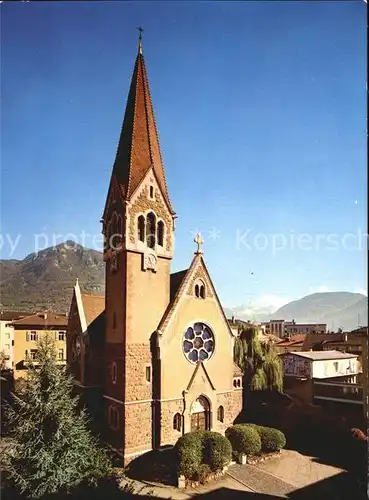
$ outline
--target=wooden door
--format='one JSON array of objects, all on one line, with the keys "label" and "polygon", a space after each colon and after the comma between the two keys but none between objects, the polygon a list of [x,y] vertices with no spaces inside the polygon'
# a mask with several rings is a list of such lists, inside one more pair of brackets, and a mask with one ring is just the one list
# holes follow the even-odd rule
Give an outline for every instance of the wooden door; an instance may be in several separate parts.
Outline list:
[{"label": "wooden door", "polygon": [[209,415],[207,411],[202,412],[196,413],[191,415],[191,433],[192,431],[201,430],[209,430],[210,426],[209,427],[210,421]]}]

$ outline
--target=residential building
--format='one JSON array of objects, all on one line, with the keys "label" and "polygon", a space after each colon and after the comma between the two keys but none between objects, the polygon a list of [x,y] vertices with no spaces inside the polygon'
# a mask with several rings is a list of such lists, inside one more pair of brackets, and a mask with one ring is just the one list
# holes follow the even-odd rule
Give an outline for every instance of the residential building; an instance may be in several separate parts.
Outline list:
[{"label": "residential building", "polygon": [[336,404],[341,408],[342,404],[348,408],[355,406],[361,415],[364,404],[364,391],[362,381],[362,370],[356,355],[332,350],[334,351],[312,351],[290,352],[282,354],[284,377],[284,392],[305,403],[313,403],[322,406]]},{"label": "residential building", "polygon": [[66,365],[66,336],[67,318],[65,315],[61,315],[50,312],[39,312],[13,321],[12,325],[14,333],[13,361],[14,379],[25,377],[30,361],[36,364],[37,342],[41,337],[47,334],[53,336],[56,343],[55,345],[58,365]]},{"label": "residential building", "polygon": [[[187,269],[171,274],[171,263],[174,253],[175,213],[169,195],[152,105],[145,63],[140,42],[130,87],[124,119],[102,219],[105,240],[104,259],[106,264],[105,309],[102,317],[105,326],[100,336],[93,341],[88,323],[84,318],[86,312],[83,298],[76,283],[72,300],[68,325],[68,367],[78,381],[78,391],[87,394],[93,385],[101,385],[101,401],[93,408],[102,408],[101,423],[101,435],[114,451],[121,456],[124,465],[146,451],[174,444],[183,433],[197,429],[208,429],[223,432],[238,416],[242,407],[242,386],[236,382],[241,378],[233,362],[234,336],[219,300],[203,256],[201,235],[195,237],[196,249],[192,261]],[[85,374],[95,373],[97,378],[89,381]]]},{"label": "residential building", "polygon": [[365,417],[367,416],[368,404],[368,327],[362,327],[350,332],[344,332],[331,335],[314,336],[313,338],[307,338],[305,344],[316,350],[320,350],[324,351],[331,350],[337,350],[343,352],[357,355],[358,362],[361,368],[362,373],[361,378],[361,382],[363,386],[363,409]]},{"label": "residential building", "polygon": [[14,341],[14,329],[12,325],[12,321],[21,318],[30,314],[29,312],[5,311],[0,311],[0,352],[3,353],[5,360],[5,369],[11,370],[14,365],[13,357]]}]

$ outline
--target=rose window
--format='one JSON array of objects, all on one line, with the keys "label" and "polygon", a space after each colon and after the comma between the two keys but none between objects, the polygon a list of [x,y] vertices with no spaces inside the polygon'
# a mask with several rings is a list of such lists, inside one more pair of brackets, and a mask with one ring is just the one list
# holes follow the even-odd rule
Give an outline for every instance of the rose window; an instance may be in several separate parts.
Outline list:
[{"label": "rose window", "polygon": [[188,360],[194,363],[200,361],[204,361],[211,358],[214,350],[214,336],[210,328],[206,325],[202,323],[195,323],[193,326],[188,328],[184,334],[183,349],[185,355]]}]

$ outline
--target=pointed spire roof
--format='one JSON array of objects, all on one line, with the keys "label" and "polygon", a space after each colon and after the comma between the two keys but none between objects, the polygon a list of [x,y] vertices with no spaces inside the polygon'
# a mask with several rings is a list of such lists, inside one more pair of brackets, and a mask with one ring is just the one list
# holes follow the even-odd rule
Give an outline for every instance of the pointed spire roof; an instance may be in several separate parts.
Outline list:
[{"label": "pointed spire roof", "polygon": [[172,214],[174,214],[169,197],[160,149],[157,131],[147,75],[142,48],[142,36],[140,31],[138,50],[127,101],[126,109],[115,160],[113,172],[121,188],[124,199],[128,201],[148,172],[152,167],[163,196]]}]

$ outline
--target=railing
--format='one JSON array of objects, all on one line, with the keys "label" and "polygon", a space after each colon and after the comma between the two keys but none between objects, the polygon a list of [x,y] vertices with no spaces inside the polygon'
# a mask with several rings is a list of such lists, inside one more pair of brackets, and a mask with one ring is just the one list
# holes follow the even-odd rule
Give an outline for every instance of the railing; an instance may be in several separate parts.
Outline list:
[{"label": "railing", "polygon": [[314,381],[313,386],[313,390],[314,398],[318,400],[323,399],[358,404],[363,404],[363,389],[362,385],[358,384],[343,383],[325,382],[320,382]]}]

